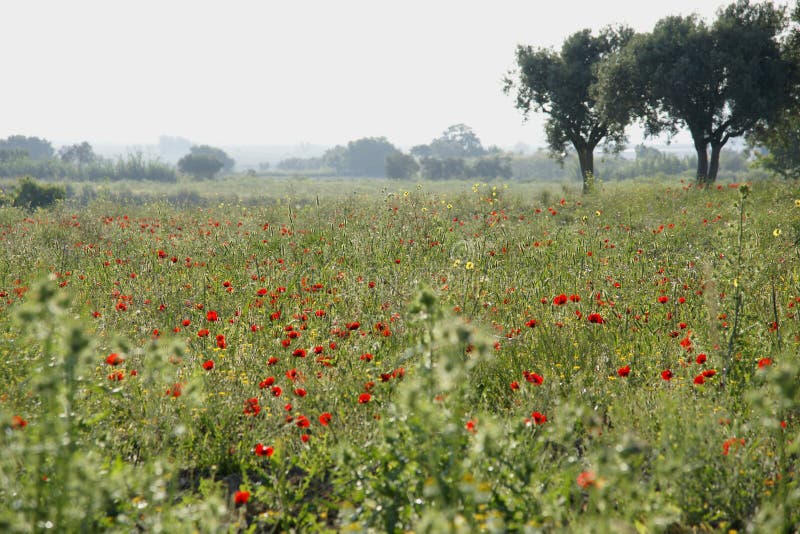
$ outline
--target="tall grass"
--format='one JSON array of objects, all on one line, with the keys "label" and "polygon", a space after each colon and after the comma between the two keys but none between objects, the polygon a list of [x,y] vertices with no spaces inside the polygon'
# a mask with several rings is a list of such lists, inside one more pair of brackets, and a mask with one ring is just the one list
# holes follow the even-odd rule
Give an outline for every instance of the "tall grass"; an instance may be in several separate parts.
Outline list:
[{"label": "tall grass", "polygon": [[30,214],[8,207],[0,209],[4,253],[0,261],[3,333],[0,345],[0,528],[8,531],[149,530],[448,531],[563,530],[574,531],[797,530],[800,492],[797,486],[800,395],[798,352],[800,189],[789,183],[727,184],[705,191],[680,182],[613,184],[583,198],[568,188],[494,184],[370,184],[281,186],[276,181],[260,194],[227,185],[222,191],[251,199],[182,209],[159,200],[131,207],[99,198]]}]

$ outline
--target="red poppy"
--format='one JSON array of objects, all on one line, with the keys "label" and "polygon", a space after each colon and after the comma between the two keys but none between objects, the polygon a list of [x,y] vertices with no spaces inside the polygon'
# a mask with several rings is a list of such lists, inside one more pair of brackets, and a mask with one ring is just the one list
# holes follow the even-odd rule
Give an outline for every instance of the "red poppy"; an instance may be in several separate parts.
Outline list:
[{"label": "red poppy", "polygon": [[22,430],[27,426],[28,422],[19,415],[14,415],[11,419],[11,427],[16,430]]},{"label": "red poppy", "polygon": [[207,337],[210,333],[208,329],[201,329],[197,332],[197,336],[200,337]]},{"label": "red poppy", "polygon": [[631,369],[629,365],[626,365],[626,366],[619,368],[617,371],[618,376],[622,377],[626,377],[629,376]]},{"label": "red poppy", "polygon": [[207,320],[213,322],[218,321],[218,314],[215,310],[211,310],[207,312],[206,316]]},{"label": "red poppy", "polygon": [[519,383],[516,381],[512,381],[510,384],[510,388],[515,391],[518,390],[519,390]]},{"label": "red poppy", "polygon": [[744,446],[745,442],[744,438],[737,438],[733,437],[724,441],[722,446],[723,450],[723,455],[727,456],[729,454],[731,446],[735,445],[738,446]]},{"label": "red poppy", "polygon": [[166,394],[168,396],[177,397],[181,396],[182,392],[182,384],[178,383],[175,383],[172,387],[167,389]]},{"label": "red poppy", "polygon": [[345,324],[348,330],[356,330],[360,327],[360,323],[356,321]]},{"label": "red poppy", "polygon": [[274,448],[270,446],[266,446],[259,442],[254,448],[254,453],[258,456],[262,456],[271,457],[274,452]]},{"label": "red poppy", "polygon": [[274,377],[270,376],[263,380],[259,383],[259,388],[264,389],[273,385],[275,381]]},{"label": "red poppy", "polygon": [[662,370],[661,376],[663,380],[668,381],[672,379],[674,375],[673,374],[671,370],[667,369],[663,371]]},{"label": "red poppy", "polygon": [[759,369],[763,369],[769,366],[773,363],[771,359],[769,358],[762,358],[758,361],[758,365],[757,363]]},{"label": "red poppy", "polygon": [[569,296],[569,299],[570,301],[576,303],[581,301],[580,296],[576,295],[577,294],[573,294]]},{"label": "red poppy", "polygon": [[706,377],[707,378],[713,377],[716,373],[716,370],[712,369],[707,369],[702,372],[702,376]]},{"label": "red poppy", "polygon": [[274,397],[279,397],[282,393],[282,389],[278,386],[274,386],[271,388],[271,392]]},{"label": "red poppy", "polygon": [[214,367],[214,361],[212,360],[206,360],[202,365],[203,369],[208,370],[212,370]]},{"label": "red poppy", "polygon": [[369,362],[373,360],[373,355],[370,353],[365,353],[360,356],[360,360]]},{"label": "red poppy", "polygon": [[576,480],[577,484],[583,489],[587,489],[592,486],[596,484],[596,476],[594,472],[590,471],[582,471],[578,476]]},{"label": "red poppy", "polygon": [[602,316],[598,313],[591,313],[593,314],[589,314],[587,318],[590,323],[600,324],[604,324],[604,320]]},{"label": "red poppy", "polygon": [[328,412],[324,412],[319,416],[319,420],[320,424],[324,426],[328,426],[332,419],[332,414]]},{"label": "red poppy", "polygon": [[707,360],[707,355],[703,353],[700,353],[696,358],[696,360],[695,360],[698,365],[700,365],[706,362]]},{"label": "red poppy", "polygon": [[665,295],[661,295],[657,299],[659,303],[664,304],[668,302],[669,301],[669,297]]},{"label": "red poppy", "polygon": [[243,413],[246,415],[252,415],[254,416],[259,414],[261,410],[258,399],[255,397],[247,399],[244,403],[244,408]]},{"label": "red poppy", "polygon": [[304,358],[307,354],[306,350],[301,348],[298,348],[293,351],[293,356]]},{"label": "red poppy", "polygon": [[528,327],[532,328],[536,326],[537,326],[538,322],[536,319],[532,319],[527,322],[524,324]]},{"label": "red poppy", "polygon": [[245,505],[249,500],[251,494],[247,491],[237,491],[234,495],[234,502],[236,506]]},{"label": "red poppy", "polygon": [[694,378],[694,384],[696,385],[700,385],[704,384],[705,380],[705,378],[703,374],[701,373]]},{"label": "red poppy", "polygon": [[534,411],[531,415],[531,417],[534,423],[538,425],[544,424],[547,420],[547,416],[537,411]]},{"label": "red poppy", "polygon": [[295,395],[299,396],[300,397],[304,397],[307,395],[307,391],[305,389],[301,388],[296,388],[294,391]]},{"label": "red poppy", "polygon": [[528,382],[538,386],[543,383],[543,378],[540,374],[524,371],[523,374],[524,377]]},{"label": "red poppy", "polygon": [[227,348],[227,343],[224,334],[220,334],[216,336],[216,343],[218,348],[223,349]]},{"label": "red poppy", "polygon": [[363,393],[359,395],[358,401],[360,404],[364,404],[369,403],[371,399],[371,395],[368,393]]},{"label": "red poppy", "polygon": [[552,303],[555,305],[562,305],[566,303],[568,298],[565,294],[561,294],[553,298]]},{"label": "red poppy", "polygon": [[124,362],[124,358],[120,356],[116,353],[111,353],[106,359],[106,363],[109,365],[114,366],[118,365]]},{"label": "red poppy", "polygon": [[466,422],[465,426],[467,430],[468,431],[473,433],[476,432],[476,425],[475,421],[471,420],[470,420]]}]

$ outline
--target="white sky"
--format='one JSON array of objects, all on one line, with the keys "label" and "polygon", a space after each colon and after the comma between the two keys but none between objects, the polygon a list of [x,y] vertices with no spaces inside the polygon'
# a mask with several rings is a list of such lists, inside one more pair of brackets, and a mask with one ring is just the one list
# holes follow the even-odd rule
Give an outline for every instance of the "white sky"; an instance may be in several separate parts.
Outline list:
[{"label": "white sky", "polygon": [[502,77],[513,65],[516,44],[559,47],[566,36],[585,27],[596,29],[610,23],[625,23],[645,32],[663,15],[697,13],[709,20],[724,2],[715,0],[550,0],[546,1],[392,0],[252,0],[202,1],[164,0],[4,0],[0,16],[0,49],[3,53],[0,99],[0,139],[13,134],[36,135],[58,143],[88,140],[93,143],[154,144],[160,134],[185,136],[196,142],[221,145],[310,143],[332,145],[367,136],[385,136],[400,147],[428,142],[452,124],[465,123],[473,128],[485,145],[543,144],[541,119],[535,116],[525,125],[510,96],[502,94]]}]

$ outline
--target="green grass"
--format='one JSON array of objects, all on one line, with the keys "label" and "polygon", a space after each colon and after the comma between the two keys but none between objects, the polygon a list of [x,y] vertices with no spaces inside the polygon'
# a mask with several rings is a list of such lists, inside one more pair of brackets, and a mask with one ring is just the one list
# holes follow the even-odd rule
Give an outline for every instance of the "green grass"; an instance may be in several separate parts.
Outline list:
[{"label": "green grass", "polygon": [[[585,198],[568,186],[237,178],[228,182],[203,184],[204,205],[180,209],[162,201],[182,185],[149,191],[149,202],[127,206],[103,197],[32,213],[1,208],[0,307],[0,528],[5,531],[348,531],[583,531],[796,530],[800,517],[797,469],[800,438],[800,326],[796,309],[800,304],[800,189],[794,183],[762,182],[700,190],[681,182],[609,184]],[[106,363],[112,352],[123,361]]]}]

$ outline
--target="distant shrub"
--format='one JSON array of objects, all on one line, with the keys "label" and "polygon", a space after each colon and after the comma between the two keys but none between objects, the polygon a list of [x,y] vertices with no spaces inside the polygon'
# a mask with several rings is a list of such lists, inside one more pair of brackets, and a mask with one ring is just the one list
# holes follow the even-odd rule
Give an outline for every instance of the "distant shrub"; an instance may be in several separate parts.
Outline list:
[{"label": "distant shrub", "polygon": [[62,186],[42,184],[36,182],[29,177],[25,177],[20,181],[18,191],[13,202],[13,206],[32,210],[41,207],[46,207],[54,204],[59,200],[63,200],[66,196],[65,188]]}]

